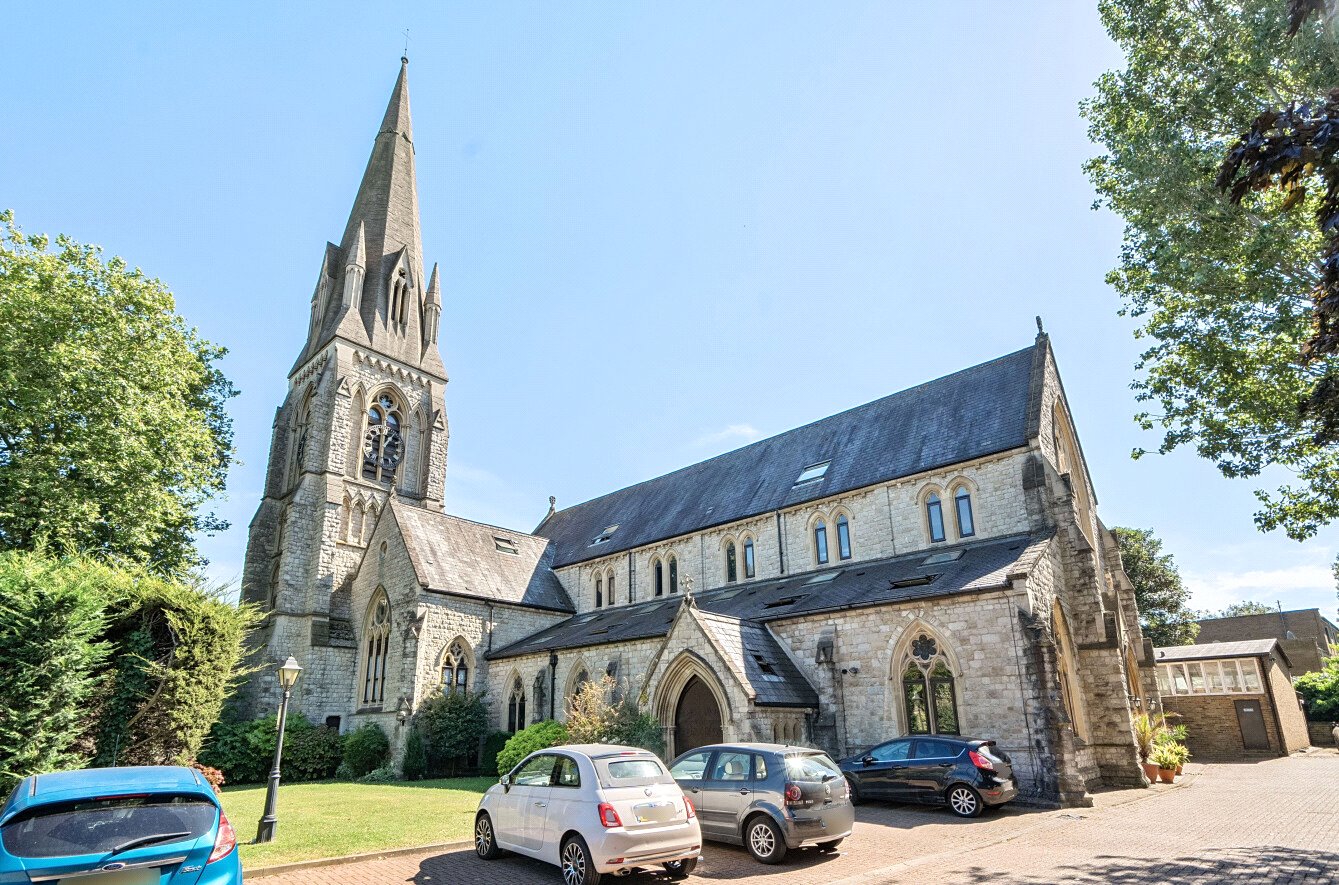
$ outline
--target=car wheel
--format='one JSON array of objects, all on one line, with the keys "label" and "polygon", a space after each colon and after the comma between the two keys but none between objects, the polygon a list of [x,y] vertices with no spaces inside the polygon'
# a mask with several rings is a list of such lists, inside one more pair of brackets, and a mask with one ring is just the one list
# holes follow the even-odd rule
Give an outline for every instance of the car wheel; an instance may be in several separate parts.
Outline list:
[{"label": "car wheel", "polygon": [[667,862],[662,865],[672,880],[681,880],[686,878],[693,872],[698,862],[698,858],[689,858],[680,860]]},{"label": "car wheel", "polygon": [[594,867],[592,856],[586,843],[582,837],[574,834],[563,843],[560,854],[560,863],[564,885],[599,885],[603,877]]},{"label": "car wheel", "polygon": [[763,864],[777,864],[785,858],[788,849],[781,832],[769,816],[760,814],[748,821],[745,827],[745,845],[755,859]]},{"label": "car wheel", "polygon": [[853,779],[847,778],[848,792],[850,802],[854,805],[861,805],[862,799],[858,785]]},{"label": "car wheel", "polygon": [[951,787],[946,794],[946,800],[949,808],[955,815],[966,818],[978,817],[982,812],[984,804],[976,790],[969,786],[962,784],[958,784]]},{"label": "car wheel", "polygon": [[832,852],[836,851],[844,839],[839,838],[831,841],[819,843],[817,846],[821,852]]},{"label": "car wheel", "polygon": [[502,854],[502,850],[497,846],[495,835],[490,816],[485,812],[477,816],[474,837],[476,854],[483,860],[492,860],[497,858]]}]

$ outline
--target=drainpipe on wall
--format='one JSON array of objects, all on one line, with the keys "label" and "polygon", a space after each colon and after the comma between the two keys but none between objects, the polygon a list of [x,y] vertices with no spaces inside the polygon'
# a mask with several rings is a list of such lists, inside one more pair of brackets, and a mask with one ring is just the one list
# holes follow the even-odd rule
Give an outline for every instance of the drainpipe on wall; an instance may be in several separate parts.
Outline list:
[{"label": "drainpipe on wall", "polygon": [[549,720],[555,719],[556,701],[555,693],[556,691],[556,670],[558,662],[558,657],[556,651],[550,649],[549,656],[550,679],[549,706]]},{"label": "drainpipe on wall", "polygon": [[778,546],[779,569],[782,576],[786,575],[786,560],[783,527],[783,518],[782,514],[779,510],[776,515]]}]

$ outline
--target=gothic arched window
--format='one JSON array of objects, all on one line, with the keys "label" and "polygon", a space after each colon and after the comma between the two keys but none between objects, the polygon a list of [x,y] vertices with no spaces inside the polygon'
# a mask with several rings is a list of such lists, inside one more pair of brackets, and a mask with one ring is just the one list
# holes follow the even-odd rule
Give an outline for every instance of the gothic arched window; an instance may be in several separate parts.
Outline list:
[{"label": "gothic arched window", "polygon": [[440,683],[442,690],[447,693],[458,691],[468,692],[469,662],[468,652],[460,639],[452,643],[443,656],[441,668]]},{"label": "gothic arched window", "polygon": [[901,669],[904,705],[908,733],[915,734],[959,734],[955,681],[946,659],[935,638],[926,633],[919,633],[911,643]]},{"label": "gothic arched window", "polygon": [[610,569],[606,574],[606,579],[607,605],[613,605],[616,603],[615,582],[615,573]]},{"label": "gothic arched window", "polygon": [[404,454],[404,439],[402,435],[402,411],[390,393],[383,392],[367,410],[364,436],[362,478],[373,482],[390,483],[394,482],[395,472]]},{"label": "gothic arched window", "polygon": [[926,512],[930,538],[931,542],[941,542],[945,540],[945,533],[942,506],[941,501],[937,493],[932,492],[926,499]]},{"label": "gothic arched window", "polygon": [[744,541],[743,547],[744,573],[746,579],[753,579],[756,575],[756,565],[754,541],[750,538]]},{"label": "gothic arched window", "polygon": [[733,541],[728,541],[726,547],[725,553],[726,565],[726,582],[735,582],[738,576],[737,571],[737,557],[735,545]]},{"label": "gothic arched window", "polygon": [[364,686],[361,700],[365,704],[381,704],[385,699],[385,679],[391,623],[391,609],[384,591],[380,591],[369,608],[364,627]]},{"label": "gothic arched window", "polygon": [[816,521],[814,528],[814,535],[815,555],[816,563],[820,565],[828,563],[829,556],[826,524],[821,518]]},{"label": "gothic arched window", "polygon": [[975,534],[973,513],[970,492],[965,486],[959,486],[954,495],[954,502],[959,536],[964,538],[973,536]]},{"label": "gothic arched window", "polygon": [[603,603],[603,576],[597,574],[595,588],[595,599],[594,603],[596,608],[602,607]]},{"label": "gothic arched window", "polygon": [[514,680],[508,700],[508,731],[515,732],[526,727],[526,695],[521,681],[518,675]]},{"label": "gothic arched window", "polygon": [[840,560],[848,560],[852,558],[852,549],[849,522],[847,517],[843,514],[837,517],[836,522],[836,527],[839,555]]},{"label": "gothic arched window", "polygon": [[308,441],[311,421],[311,401],[309,396],[302,406],[297,422],[294,427],[293,458],[290,468],[289,486],[295,485],[303,470],[303,464]]},{"label": "gothic arched window", "polygon": [[653,563],[654,596],[659,597],[663,595],[664,591],[664,571],[662,562],[657,558]]},{"label": "gothic arched window", "polygon": [[677,559],[672,554],[668,559],[669,585],[670,593],[677,594],[679,590]]}]

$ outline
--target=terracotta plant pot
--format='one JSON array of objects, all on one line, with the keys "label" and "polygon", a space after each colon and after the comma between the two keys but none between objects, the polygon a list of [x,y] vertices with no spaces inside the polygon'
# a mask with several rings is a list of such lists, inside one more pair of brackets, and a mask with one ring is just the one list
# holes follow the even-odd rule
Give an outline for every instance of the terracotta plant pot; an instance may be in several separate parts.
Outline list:
[{"label": "terracotta plant pot", "polygon": [[1172,784],[1176,773],[1175,769],[1159,769],[1158,772],[1159,777],[1162,783]]},{"label": "terracotta plant pot", "polygon": [[1177,765],[1174,773],[1178,776],[1182,775],[1183,771],[1183,765]]},{"label": "terracotta plant pot", "polygon": [[1158,779],[1159,771],[1158,765],[1146,762],[1141,764],[1145,774],[1150,783],[1156,783]]}]

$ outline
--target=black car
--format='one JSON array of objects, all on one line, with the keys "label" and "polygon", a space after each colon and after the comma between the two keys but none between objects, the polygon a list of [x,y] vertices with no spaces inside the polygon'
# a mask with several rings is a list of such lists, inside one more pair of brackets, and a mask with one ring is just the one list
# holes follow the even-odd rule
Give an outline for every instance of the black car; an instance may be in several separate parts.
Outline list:
[{"label": "black car", "polygon": [[864,753],[841,761],[838,765],[849,782],[852,800],[879,799],[946,805],[954,814],[964,817],[977,817],[986,806],[996,806],[1014,799],[1018,791],[1009,756],[992,741],[934,735],[899,738],[876,746]]}]

